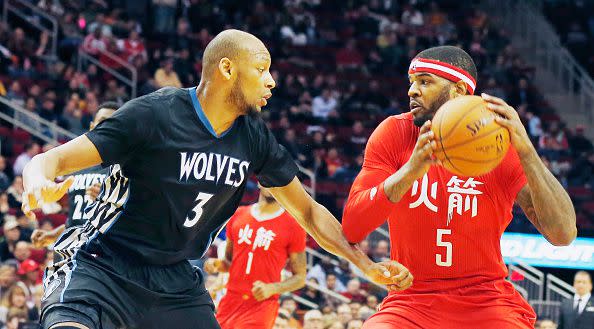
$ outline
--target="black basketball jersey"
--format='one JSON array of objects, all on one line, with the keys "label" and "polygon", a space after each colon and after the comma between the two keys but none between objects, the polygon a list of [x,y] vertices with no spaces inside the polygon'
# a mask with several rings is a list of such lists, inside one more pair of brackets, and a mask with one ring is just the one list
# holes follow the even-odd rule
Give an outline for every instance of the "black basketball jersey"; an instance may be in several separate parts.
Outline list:
[{"label": "black basketball jersey", "polygon": [[83,233],[90,240],[73,244],[79,246],[91,243],[105,243],[130,256],[152,264],[171,264],[185,259],[201,257],[215,237],[238,207],[250,175],[254,173],[263,187],[286,186],[296,175],[298,170],[290,155],[276,140],[261,118],[249,116],[240,116],[229,130],[217,136],[202,110],[196,95],[196,89],[163,88],[153,93],[130,101],[86,135],[97,148],[105,165],[119,164],[120,170],[113,170],[106,179],[100,196],[89,212],[91,230]]},{"label": "black basketball jersey", "polygon": [[86,189],[97,183],[102,183],[106,177],[109,171],[109,168],[103,168],[101,165],[89,168],[68,175],[74,177],[74,181],[68,190],[69,208],[69,212],[66,224],[66,227],[77,226],[82,225],[89,217],[89,213],[84,210],[94,202],[90,197],[86,195]]}]

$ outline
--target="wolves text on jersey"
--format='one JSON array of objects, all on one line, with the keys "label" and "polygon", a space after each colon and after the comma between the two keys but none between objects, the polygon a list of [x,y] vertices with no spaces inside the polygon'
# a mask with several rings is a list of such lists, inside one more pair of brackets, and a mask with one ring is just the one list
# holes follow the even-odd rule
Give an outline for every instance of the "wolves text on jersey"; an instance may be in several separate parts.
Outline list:
[{"label": "wolves text on jersey", "polygon": [[250,162],[237,159],[229,156],[216,153],[210,153],[196,152],[192,153],[184,152],[180,152],[180,172],[179,181],[187,180],[191,177],[197,180],[213,181],[217,184],[221,181],[230,186],[239,187],[247,177],[247,174]]},{"label": "wolves text on jersey", "polygon": [[77,190],[85,190],[89,187],[97,183],[102,183],[106,176],[105,174],[88,173],[84,174],[78,174],[74,176],[74,183],[70,186],[69,191],[70,192]]}]

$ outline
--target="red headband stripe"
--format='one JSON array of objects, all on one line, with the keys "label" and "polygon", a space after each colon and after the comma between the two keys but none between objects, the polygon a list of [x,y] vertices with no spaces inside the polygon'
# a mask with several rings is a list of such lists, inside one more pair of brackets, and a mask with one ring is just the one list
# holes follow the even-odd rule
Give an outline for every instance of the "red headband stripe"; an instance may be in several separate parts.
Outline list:
[{"label": "red headband stripe", "polygon": [[435,60],[420,58],[416,58],[410,64],[408,74],[423,72],[431,73],[449,80],[453,82],[464,81],[470,94],[473,95],[476,88],[476,80],[466,71],[453,65]]}]

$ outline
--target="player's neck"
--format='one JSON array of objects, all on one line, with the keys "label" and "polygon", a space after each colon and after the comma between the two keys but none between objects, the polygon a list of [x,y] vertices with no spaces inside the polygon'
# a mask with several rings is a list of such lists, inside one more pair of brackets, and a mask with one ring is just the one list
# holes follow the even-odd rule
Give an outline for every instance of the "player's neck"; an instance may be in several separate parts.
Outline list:
[{"label": "player's neck", "polygon": [[226,93],[215,87],[209,82],[201,81],[196,90],[197,96],[198,99],[203,112],[217,135],[219,135],[228,130],[233,124],[239,115],[237,110],[228,104]]},{"label": "player's neck", "polygon": [[257,202],[258,207],[258,211],[261,215],[265,215],[272,214],[278,212],[281,208],[280,204],[276,202],[274,202],[270,203],[265,201],[259,200],[258,204]]}]

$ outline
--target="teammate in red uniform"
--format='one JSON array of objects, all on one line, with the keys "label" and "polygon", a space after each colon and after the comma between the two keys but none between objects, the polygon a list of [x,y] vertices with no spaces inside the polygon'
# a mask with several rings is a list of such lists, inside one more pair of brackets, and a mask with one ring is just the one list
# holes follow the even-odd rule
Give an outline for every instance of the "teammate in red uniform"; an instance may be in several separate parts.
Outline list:
[{"label": "teammate in red uniform", "polygon": [[[280,294],[297,290],[305,285],[306,269],[305,243],[306,233],[291,216],[280,205],[266,189],[261,189],[259,199],[256,204],[239,208],[227,225],[227,242],[224,260],[208,259],[205,265],[205,270],[210,273],[230,271],[227,293],[220,302],[216,316],[222,329],[269,329],[273,327],[279,308],[278,298]],[[294,275],[281,282],[281,272],[288,259]]]},{"label": "teammate in red uniform", "polygon": [[500,250],[500,237],[512,218],[512,205],[517,202],[537,229],[554,245],[568,245],[576,236],[575,214],[570,198],[556,179],[540,160],[515,110],[500,99],[482,94],[489,108],[500,116],[496,121],[510,131],[512,146],[501,164],[493,172],[477,177],[459,177],[439,166],[431,155],[436,148],[430,121],[438,108],[448,100],[461,95],[473,94],[476,87],[476,68],[470,56],[458,47],[442,46],[421,51],[413,60],[409,69],[410,112],[388,118],[378,126],[367,144],[363,168],[353,185],[344,213],[343,229],[348,240],[353,243],[360,241],[387,219],[389,224],[391,240],[391,258],[405,265],[415,277],[415,285],[403,292],[391,292],[381,305],[380,310],[365,323],[365,329],[410,328],[533,328],[536,313],[505,279],[507,272]]}]

